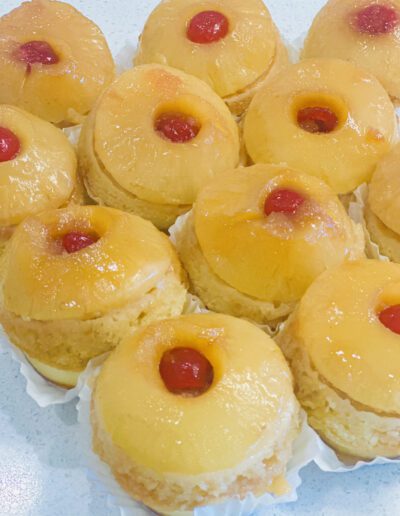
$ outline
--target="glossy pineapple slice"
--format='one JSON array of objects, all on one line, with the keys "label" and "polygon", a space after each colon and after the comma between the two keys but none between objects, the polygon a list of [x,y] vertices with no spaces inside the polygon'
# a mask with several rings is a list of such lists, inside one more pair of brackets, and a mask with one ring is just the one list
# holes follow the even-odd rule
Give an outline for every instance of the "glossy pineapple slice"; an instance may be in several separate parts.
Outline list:
[{"label": "glossy pineapple slice", "polygon": [[[134,64],[159,63],[181,69],[200,78],[206,82],[223,98],[239,93],[257,81],[272,68],[278,53],[278,47],[282,45],[279,34],[264,3],[260,0],[174,0],[161,2],[149,17],[143,32],[138,53]],[[188,27],[195,16],[206,11],[214,11],[225,17],[228,28],[227,33],[216,41],[205,43],[193,42],[188,36]],[[287,60],[286,54],[280,51],[279,58],[282,62]]]},{"label": "glossy pineapple slice", "polygon": [[114,63],[107,44],[103,35],[98,27],[69,4],[51,0],[33,0],[23,4],[0,19],[0,103],[14,104],[56,124],[73,124],[79,122],[82,116],[89,112],[100,93],[112,81],[114,74]]},{"label": "glossy pineapple slice", "polygon": [[[123,449],[131,459],[149,470],[161,473],[175,472],[184,475],[198,475],[237,467],[246,458],[249,448],[256,457],[263,447],[273,454],[280,431],[286,434],[296,403],[293,396],[289,370],[279,349],[270,337],[248,322],[225,315],[209,313],[205,314],[192,314],[152,324],[129,339],[107,360],[97,383],[95,403],[96,411],[116,445]],[[214,382],[205,395],[189,398],[172,394],[164,387],[159,370],[160,359],[165,352],[184,345],[203,354],[214,369]],[[252,380],[250,391],[243,392],[249,385],[249,376]]]},{"label": "glossy pineapple slice", "polygon": [[0,124],[1,132],[10,131],[18,143],[19,148],[15,155],[9,159],[1,161],[3,154],[0,149],[0,227],[5,230],[19,223],[26,217],[40,212],[46,209],[57,208],[68,204],[77,191],[77,161],[74,149],[62,131],[51,124],[14,106],[0,105]]},{"label": "glossy pineapple slice", "polygon": [[[166,219],[171,224],[182,211],[189,210],[199,191],[209,180],[228,169],[238,165],[240,148],[237,124],[224,103],[209,86],[195,77],[176,69],[159,65],[142,65],[134,68],[121,75],[102,96],[83,128],[80,143],[80,160],[87,188],[93,198],[110,206],[131,211],[151,220],[159,227],[167,228]],[[167,120],[179,118],[184,121],[182,137],[184,141],[172,141],[177,134]]]},{"label": "glossy pineapple slice", "polygon": [[[336,59],[307,59],[284,69],[256,94],[247,113],[244,125],[244,137],[246,148],[254,163],[284,163],[293,168],[321,178],[339,194],[349,193],[362,183],[370,180],[376,164],[391,148],[397,140],[397,127],[394,107],[386,91],[372,75],[348,62]],[[307,118],[307,112],[309,117],[313,114],[317,119]]]},{"label": "glossy pineapple slice", "polygon": [[[37,321],[85,319],[98,317],[127,303],[138,300],[155,286],[168,270],[179,269],[175,255],[167,237],[154,228],[150,223],[132,215],[108,208],[96,206],[77,206],[59,210],[50,210],[29,218],[17,227],[5,253],[4,274],[2,281],[2,300],[4,310],[23,318],[29,318]],[[79,252],[67,253],[60,246],[60,241],[64,235],[73,232],[95,235],[96,242]]]},{"label": "glossy pineapple slice", "polygon": [[381,324],[379,317],[381,310],[400,303],[400,265],[373,260],[363,260],[345,264],[325,273],[310,287],[300,304],[295,321],[297,333],[315,369],[331,386],[358,403],[378,412],[395,415],[400,413],[400,336]]},{"label": "glossy pineapple slice", "polygon": [[[353,223],[347,215],[341,203],[328,186],[318,179],[281,167],[269,165],[256,165],[249,168],[241,168],[221,176],[202,190],[194,207],[195,231],[204,256],[213,272],[226,283],[242,293],[257,299],[277,304],[298,301],[315,278],[323,271],[348,259],[354,259],[363,255],[363,241]],[[295,213],[288,213],[271,211],[270,202],[266,203],[269,195],[282,189],[294,192],[301,200]]]},{"label": "glossy pineapple slice", "polygon": [[398,72],[400,57],[400,0],[381,0],[374,2],[370,0],[330,0],[322,9],[315,19],[306,40],[302,55],[303,58],[339,58],[350,61],[376,76],[392,97],[400,99],[400,78]]},{"label": "glossy pineapple slice", "polygon": [[[133,496],[160,514],[187,515],[201,507],[225,501],[233,493],[244,499],[248,492],[272,491],[277,494],[279,488],[288,490],[285,474],[299,426],[299,408],[294,395],[290,371],[278,347],[263,331],[246,321],[222,315],[209,314],[192,314],[151,324],[123,342],[107,360],[96,381],[91,416],[94,450],[109,467],[120,484]],[[169,392],[165,387],[160,374],[160,359],[164,354],[176,351],[177,346],[189,346],[208,360],[214,371],[214,381],[207,392],[197,397],[187,397]],[[136,473],[127,476],[127,471]]]}]

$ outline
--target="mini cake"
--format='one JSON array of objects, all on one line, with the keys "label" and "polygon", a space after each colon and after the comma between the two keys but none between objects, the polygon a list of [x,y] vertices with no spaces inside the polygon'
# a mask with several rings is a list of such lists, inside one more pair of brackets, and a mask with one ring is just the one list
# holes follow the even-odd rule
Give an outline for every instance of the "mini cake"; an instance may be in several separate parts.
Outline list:
[{"label": "mini cake", "polygon": [[344,264],[321,275],[308,290],[278,341],[290,361],[295,379],[297,397],[308,414],[309,422],[332,447],[345,454],[366,459],[382,456],[392,458],[400,456],[400,307],[399,303],[400,281],[400,265],[376,260],[363,260]]},{"label": "mini cake", "polygon": [[33,0],[25,3],[0,19],[0,103],[4,103],[16,105],[48,121],[62,125],[78,124],[90,110],[100,93],[114,78],[114,63],[105,38],[98,27],[69,4],[51,0]]},{"label": "mini cake", "polygon": [[208,313],[192,315],[154,323],[123,342],[107,360],[96,381],[92,402],[93,445],[96,452],[110,467],[117,480],[129,494],[162,514],[180,513],[196,507],[221,502],[232,496],[245,497],[249,491],[259,495],[283,486],[286,466],[292,454],[292,445],[298,431],[299,419],[298,403],[294,396],[290,371],[278,347],[263,331],[247,322],[227,316]]},{"label": "mini cake", "polygon": [[13,233],[15,226],[28,216],[38,213],[46,209],[57,208],[79,200],[79,186],[77,180],[77,162],[74,149],[62,131],[50,124],[16,107],[7,105],[0,105],[0,251]]},{"label": "mini cake", "polygon": [[339,58],[350,61],[372,73],[381,83],[393,98],[400,99],[400,78],[397,72],[400,60],[400,2],[396,0],[330,0],[322,9],[315,19],[306,40],[302,55],[303,58]]},{"label": "mini cake", "polygon": [[284,167],[269,165],[256,165],[249,168],[240,168],[220,176],[201,191],[193,210],[183,222],[179,221],[174,236],[178,253],[188,273],[194,291],[210,309],[250,319],[260,324],[274,324],[289,314],[313,280],[326,269],[349,259],[355,259],[363,256],[364,242],[361,228],[353,223],[347,215],[341,203],[328,186],[316,178],[295,172]]},{"label": "mini cake", "polygon": [[244,123],[244,136],[246,148],[253,162],[272,163],[284,163],[288,166],[321,178],[339,194],[347,194],[364,182],[369,180],[378,161],[391,147],[397,138],[396,118],[394,108],[387,94],[379,82],[368,73],[345,61],[324,59],[302,61],[287,68],[267,84],[253,99]]},{"label": "mini cake", "polygon": [[76,206],[64,209],[47,211],[27,219],[16,229],[5,250],[0,278],[0,321],[13,344],[24,352],[37,370],[54,382],[68,387],[73,386],[89,360],[113,349],[122,338],[142,325],[157,319],[180,314],[184,304],[186,291],[182,282],[180,265],[167,237],[158,231],[148,222],[135,216],[108,208],[95,206]]},{"label": "mini cake", "polygon": [[400,179],[399,175],[400,159],[400,144],[393,149],[393,151],[383,158],[376,169],[369,185],[368,196],[368,201],[366,205],[364,214],[367,228],[373,242],[377,244],[382,254],[387,256],[394,261],[400,263]]},{"label": "mini cake", "polygon": [[286,49],[266,7],[262,0],[219,0],[210,2],[209,0],[163,0],[151,14],[144,28],[135,64],[159,63],[172,66],[194,75],[207,82],[226,102],[233,113],[240,115],[248,106],[254,94],[265,81],[289,63]]},{"label": "mini cake", "polygon": [[178,70],[158,65],[145,65],[128,71],[118,78],[103,95],[84,125],[79,146],[80,162],[86,186],[91,197],[99,203],[132,212],[152,221],[160,229],[167,229],[181,213],[189,210],[200,188],[216,175],[238,164],[240,147],[237,124],[220,98],[203,82]]}]

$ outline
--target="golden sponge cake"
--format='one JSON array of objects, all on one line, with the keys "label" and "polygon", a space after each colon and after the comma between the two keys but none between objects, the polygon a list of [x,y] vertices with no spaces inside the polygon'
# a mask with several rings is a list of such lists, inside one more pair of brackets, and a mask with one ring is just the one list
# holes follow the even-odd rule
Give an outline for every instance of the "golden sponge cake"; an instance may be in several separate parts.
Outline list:
[{"label": "golden sponge cake", "polygon": [[164,0],[154,10],[147,21],[140,39],[140,44],[135,60],[135,65],[153,63],[166,64],[196,76],[209,84],[219,96],[223,98],[233,113],[239,115],[245,111],[256,91],[271,77],[288,64],[287,51],[264,3],[260,0]]},{"label": "golden sponge cake", "polygon": [[17,8],[0,18],[0,103],[4,103],[16,105],[50,122],[62,125],[72,125],[81,122],[84,115],[89,112],[100,93],[114,78],[114,62],[104,36],[96,25],[73,7],[67,3],[51,0],[33,0],[24,2]]},{"label": "golden sponge cake", "polygon": [[274,483],[281,481],[292,453],[292,445],[298,431],[298,404],[293,394],[290,371],[278,347],[264,332],[247,322],[227,316],[208,313],[184,316],[151,324],[123,342],[107,359],[96,381],[92,401],[93,446],[95,451],[110,467],[116,479],[129,494],[162,514],[192,510],[196,507],[220,502],[232,496],[245,497],[249,491],[259,495],[274,489]]},{"label": "golden sponge cake", "polygon": [[348,62],[332,59],[308,59],[287,68],[274,78],[256,94],[247,113],[244,124],[244,139],[247,151],[252,161],[256,163],[281,163],[322,179],[338,194],[348,194],[364,182],[369,181],[377,163],[390,149],[397,140],[397,125],[394,107],[388,95],[377,79],[367,72]]},{"label": "golden sponge cake", "polygon": [[2,104],[0,108],[0,249],[7,242],[17,225],[28,216],[33,215],[47,209],[58,208],[79,200],[79,182],[77,176],[77,161],[74,149],[62,131],[56,128],[51,124],[14,106]]},{"label": "golden sponge cake", "polygon": [[400,265],[376,260],[364,260],[346,263],[321,275],[308,290],[278,341],[290,361],[295,379],[297,397],[308,414],[309,422],[332,447],[345,454],[366,459],[372,459],[378,456],[394,458],[400,456],[400,307],[399,303]]},{"label": "golden sponge cake", "polygon": [[257,165],[247,168],[240,168],[226,173],[212,182],[201,191],[192,211],[173,233],[178,253],[187,271],[194,291],[210,309],[250,319],[260,324],[274,324],[289,314],[312,282],[321,272],[346,260],[355,259],[363,256],[364,242],[361,228],[350,220],[339,200],[327,185],[318,179],[281,166],[265,165]]},{"label": "golden sponge cake", "polygon": [[302,58],[340,58],[351,62],[367,70],[378,79],[388,92],[390,96],[396,99],[400,99],[400,80],[397,70],[400,57],[400,4],[399,0],[376,2],[369,0],[329,0],[316,17],[308,34],[302,54]]},{"label": "golden sponge cake", "polygon": [[103,95],[84,125],[79,146],[80,162],[86,186],[91,197],[100,203],[134,213],[152,221],[160,229],[167,229],[181,213],[189,210],[200,188],[210,180],[225,170],[238,165],[240,148],[237,125],[224,103],[204,82],[181,71],[159,65],[144,65],[132,69],[120,76]]},{"label": "golden sponge cake", "polygon": [[[109,351],[119,344],[122,338],[143,324],[161,318],[180,314],[185,300],[185,288],[182,282],[180,265],[168,239],[149,223],[138,217],[108,208],[95,206],[78,206],[57,210],[46,211],[25,220],[16,230],[5,250],[0,278],[0,320],[12,343],[21,349],[41,372],[55,382],[71,386],[90,359]],[[68,374],[72,380],[66,381]]]}]

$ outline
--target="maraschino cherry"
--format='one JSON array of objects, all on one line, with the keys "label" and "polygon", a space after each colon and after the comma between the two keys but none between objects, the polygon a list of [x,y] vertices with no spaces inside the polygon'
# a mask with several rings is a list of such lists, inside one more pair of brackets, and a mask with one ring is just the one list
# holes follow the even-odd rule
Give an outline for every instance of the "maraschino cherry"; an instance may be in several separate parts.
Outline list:
[{"label": "maraschino cherry", "polygon": [[295,214],[305,201],[305,197],[295,190],[287,189],[275,189],[268,195],[265,201],[264,208],[264,212],[267,216],[273,213]]},{"label": "maraschino cherry", "polygon": [[187,30],[187,38],[194,43],[203,44],[208,44],[216,42],[224,38],[228,34],[229,28],[229,22],[226,16],[219,12],[210,10],[208,11],[203,11],[194,16],[189,22]]},{"label": "maraschino cherry", "polygon": [[15,158],[18,154],[20,150],[20,141],[18,137],[10,130],[4,127],[0,127],[0,162],[4,162],[9,161]]},{"label": "maraschino cherry", "polygon": [[393,7],[386,5],[372,4],[356,12],[353,18],[353,25],[358,32],[370,35],[380,35],[390,33],[395,29],[398,23],[399,19],[397,12]]},{"label": "maraschino cherry", "polygon": [[335,113],[327,107],[307,107],[300,110],[297,115],[297,121],[299,126],[304,130],[311,133],[330,133],[338,126],[338,119]]},{"label": "maraschino cherry", "polygon": [[379,319],[382,324],[387,328],[393,332],[400,335],[400,305],[394,305],[385,309],[379,313]]},{"label": "maraschino cherry", "polygon": [[50,44],[45,41],[35,41],[30,41],[23,44],[19,47],[16,53],[16,56],[18,60],[27,64],[28,65],[38,64],[49,65],[56,64],[59,62],[59,58]]},{"label": "maraschino cherry", "polygon": [[164,138],[174,143],[184,143],[189,141],[196,137],[200,129],[199,125],[194,118],[181,113],[164,113],[158,117],[155,123],[155,130]]},{"label": "maraschino cherry", "polygon": [[171,393],[192,396],[198,396],[207,391],[213,382],[214,374],[213,368],[211,364],[203,354],[192,348],[182,347],[178,347],[167,351],[163,355],[159,367],[159,371],[162,379],[166,387]]},{"label": "maraschino cherry", "polygon": [[77,252],[95,243],[98,240],[94,236],[89,234],[78,232],[71,232],[66,234],[62,238],[62,245],[65,251],[70,254]]}]

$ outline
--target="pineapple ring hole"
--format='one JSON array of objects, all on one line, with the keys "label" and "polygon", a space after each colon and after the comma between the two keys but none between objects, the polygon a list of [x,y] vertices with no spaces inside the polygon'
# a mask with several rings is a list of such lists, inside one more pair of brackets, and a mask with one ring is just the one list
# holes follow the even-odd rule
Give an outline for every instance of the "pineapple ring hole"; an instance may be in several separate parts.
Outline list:
[{"label": "pineapple ring hole", "polygon": [[296,214],[306,200],[306,197],[300,192],[292,188],[276,188],[269,193],[265,199],[263,209],[265,215],[268,216],[274,213],[281,213],[288,216]]},{"label": "pineapple ring hole", "polygon": [[192,42],[198,44],[208,44],[217,42],[226,37],[229,31],[229,20],[223,13],[216,11],[208,10],[206,11],[202,11],[197,14],[189,21],[187,29],[187,38]]},{"label": "pineapple ring hole", "polygon": [[27,64],[28,70],[34,64],[50,65],[57,64],[61,60],[53,48],[48,42],[40,40],[33,40],[21,44],[16,51],[15,56],[18,61]]},{"label": "pineapple ring hole", "polygon": [[53,254],[73,254],[96,243],[102,238],[103,234],[95,229],[90,222],[70,220],[64,224],[62,220],[58,225],[51,226],[46,228],[48,236],[47,241],[48,250]]},{"label": "pineapple ring hole", "polygon": [[153,122],[153,126],[156,133],[162,139],[176,144],[189,142],[196,138],[200,131],[202,126],[200,120],[185,103],[176,102],[176,103],[165,104],[157,109]]},{"label": "pineapple ring hole", "polygon": [[8,128],[4,127],[0,127],[0,163],[10,161],[16,158],[20,152],[21,148],[21,144],[20,140],[16,134]]},{"label": "pineapple ring hole", "polygon": [[197,397],[208,391],[214,380],[214,369],[211,363],[201,351],[190,347],[175,347],[164,352],[159,363],[159,372],[165,386],[170,393],[187,397]]},{"label": "pineapple ring hole", "polygon": [[381,324],[394,333],[400,335],[400,304],[396,304],[388,306],[382,310],[378,311],[377,314],[379,320]]},{"label": "pineapple ring hole", "polygon": [[86,233],[74,231],[67,233],[63,236],[61,240],[62,246],[64,251],[70,254],[77,252],[94,244],[98,241],[99,237],[93,233]]},{"label": "pineapple ring hole", "polygon": [[291,116],[294,124],[301,129],[312,134],[321,135],[328,135],[340,129],[346,123],[348,116],[348,110],[346,104],[339,98],[331,95],[323,94],[307,94],[297,96],[292,104],[291,110],[292,110]]},{"label": "pineapple ring hole", "polygon": [[397,11],[394,7],[387,5],[373,4],[354,12],[351,18],[350,23],[354,30],[362,34],[366,34],[370,36],[378,36],[388,34],[394,32],[399,23],[399,16]]},{"label": "pineapple ring hole", "polygon": [[378,295],[376,300],[373,305],[372,309],[372,313],[373,317],[378,317],[379,314],[388,308],[393,306],[400,305],[400,298],[399,294],[400,288],[400,283],[394,282],[396,283],[390,283],[384,287]]}]

